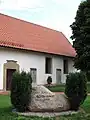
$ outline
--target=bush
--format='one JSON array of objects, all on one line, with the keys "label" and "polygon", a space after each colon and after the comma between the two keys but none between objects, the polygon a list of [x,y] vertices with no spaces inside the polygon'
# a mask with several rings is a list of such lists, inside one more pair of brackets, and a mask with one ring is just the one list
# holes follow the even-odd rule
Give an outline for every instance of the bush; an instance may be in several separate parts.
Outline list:
[{"label": "bush", "polygon": [[27,73],[23,71],[21,73],[17,72],[16,71],[13,75],[11,86],[11,102],[14,107],[19,111],[21,112],[26,111],[29,103],[30,103],[31,99],[32,84],[32,81],[30,73]]},{"label": "bush", "polygon": [[89,83],[90,81],[90,71],[88,72],[87,73],[87,79]]},{"label": "bush", "polygon": [[83,103],[86,98],[87,94],[87,82],[85,74],[84,75],[81,71],[81,73],[71,73],[68,75],[67,76],[65,89],[65,93],[67,96],[70,102],[71,108],[73,110],[78,110],[79,106]]},{"label": "bush", "polygon": [[50,87],[51,82],[52,84],[52,80],[51,76],[48,76],[47,81],[47,82]]}]

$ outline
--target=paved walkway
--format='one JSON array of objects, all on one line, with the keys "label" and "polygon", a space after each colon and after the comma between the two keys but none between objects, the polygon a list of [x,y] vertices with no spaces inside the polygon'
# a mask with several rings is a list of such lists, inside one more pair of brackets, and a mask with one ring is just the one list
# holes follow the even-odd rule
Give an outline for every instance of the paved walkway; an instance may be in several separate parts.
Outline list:
[{"label": "paved walkway", "polygon": [[8,91],[0,91],[0,95],[7,95],[11,92]]}]

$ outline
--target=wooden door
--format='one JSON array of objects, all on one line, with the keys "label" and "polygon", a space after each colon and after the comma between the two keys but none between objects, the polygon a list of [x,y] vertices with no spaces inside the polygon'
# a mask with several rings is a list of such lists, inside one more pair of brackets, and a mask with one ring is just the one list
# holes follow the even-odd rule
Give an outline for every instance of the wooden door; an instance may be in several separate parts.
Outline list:
[{"label": "wooden door", "polygon": [[13,73],[17,70],[15,69],[7,69],[6,74],[6,90],[10,90],[11,86],[11,84]]},{"label": "wooden door", "polygon": [[59,84],[61,83],[61,69],[56,69],[56,83]]}]

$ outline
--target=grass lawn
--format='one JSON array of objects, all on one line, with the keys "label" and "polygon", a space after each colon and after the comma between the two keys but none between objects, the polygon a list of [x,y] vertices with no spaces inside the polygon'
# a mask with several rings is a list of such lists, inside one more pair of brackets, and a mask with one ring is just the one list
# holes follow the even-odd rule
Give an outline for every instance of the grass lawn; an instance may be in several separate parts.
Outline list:
[{"label": "grass lawn", "polygon": [[65,85],[61,84],[63,85],[57,85],[48,87],[47,85],[47,87],[50,91],[55,92],[64,92],[65,89]]},{"label": "grass lawn", "polygon": [[85,113],[90,113],[90,95],[89,95],[82,106],[82,108],[87,112]]},{"label": "grass lawn", "polygon": [[[12,110],[9,96],[1,95],[0,96],[0,120],[56,120],[56,118],[46,118],[32,117],[25,117],[16,115],[11,112],[11,110]],[[87,114],[88,113],[90,113],[90,96],[88,96],[86,100],[82,106],[83,109],[87,112],[86,114],[82,114],[70,115],[66,117],[67,116],[62,116],[57,119],[59,120],[80,120],[78,119],[83,120],[90,120],[90,114],[88,117]]]},{"label": "grass lawn", "polygon": [[[58,85],[47,87],[47,88],[53,92],[64,92],[65,88],[65,85],[61,84],[63,85]],[[90,83],[87,84],[87,90],[89,94],[90,92]]]}]

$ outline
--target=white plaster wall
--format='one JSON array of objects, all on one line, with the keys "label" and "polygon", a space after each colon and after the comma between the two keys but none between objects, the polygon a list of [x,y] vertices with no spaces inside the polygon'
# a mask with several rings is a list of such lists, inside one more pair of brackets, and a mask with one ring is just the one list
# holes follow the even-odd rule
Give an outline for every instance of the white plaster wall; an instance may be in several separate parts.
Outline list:
[{"label": "white plaster wall", "polygon": [[[64,74],[63,71],[63,59],[65,59],[61,56],[54,56],[53,61],[53,75],[52,73],[53,82],[56,83],[56,69],[61,69],[61,82],[64,83],[66,82],[66,78],[67,74]],[[70,73],[71,72],[75,72],[75,68],[73,66],[73,59],[71,58],[67,58],[68,60],[68,72]]]},{"label": "white plaster wall", "polygon": [[[3,65],[1,64],[1,60],[0,62],[0,89],[4,88],[3,87]],[[1,59],[1,55],[0,58]]]},{"label": "white plaster wall", "polygon": [[[62,83],[65,83],[65,76],[67,76],[63,74],[63,57],[59,56],[46,54],[42,53],[35,52],[25,51],[15,49],[7,48],[0,48],[0,89],[3,89],[3,64],[7,62],[6,60],[13,60],[17,61],[17,62],[20,66],[20,71],[23,70],[28,71],[26,72],[30,71],[30,68],[36,68],[37,70],[37,84],[46,84],[47,82],[47,78],[48,76],[52,76],[52,81],[53,79],[52,83],[56,83],[56,69],[61,69],[62,71],[62,78],[61,76],[62,80],[61,78]],[[47,57],[51,57],[52,59],[52,74],[45,74],[45,58]],[[74,69],[72,65],[73,65],[72,59],[70,59],[69,64],[69,71],[73,71]]]},{"label": "white plaster wall", "polygon": [[[68,73],[72,73],[75,72],[75,68],[73,66],[74,63],[72,58],[68,58]],[[63,83],[66,83],[66,78],[67,74],[63,74]]]},{"label": "white plaster wall", "polygon": [[56,83],[56,69],[61,69],[61,82],[63,82],[63,57],[58,56],[54,56],[53,61],[53,82]]},{"label": "white plaster wall", "polygon": [[44,78],[45,70],[44,71],[45,66],[44,68],[45,62],[44,64],[45,60],[45,57],[41,54],[36,53],[32,52],[26,52],[19,50],[5,49],[0,49],[0,89],[4,88],[3,87],[3,64],[7,62],[6,60],[13,60],[17,61],[17,62],[20,66],[20,71],[23,70],[28,71],[26,72],[30,71],[30,68],[36,68],[37,70],[37,84],[41,83],[42,85],[44,81],[45,84]]},{"label": "white plaster wall", "polygon": [[69,70],[69,74],[71,72],[75,72],[75,68],[73,67],[74,63],[72,58],[71,60],[69,57],[68,62],[68,64],[69,68],[68,66]]}]

